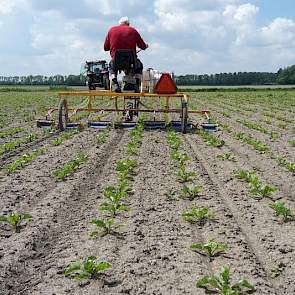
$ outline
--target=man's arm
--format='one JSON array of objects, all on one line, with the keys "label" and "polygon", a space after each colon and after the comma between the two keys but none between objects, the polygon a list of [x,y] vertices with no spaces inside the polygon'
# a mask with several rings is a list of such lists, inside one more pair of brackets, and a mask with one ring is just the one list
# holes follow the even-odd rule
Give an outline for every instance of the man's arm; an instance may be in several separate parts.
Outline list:
[{"label": "man's arm", "polygon": [[139,33],[136,31],[137,35],[137,45],[136,43],[137,47],[138,47],[143,50],[147,49],[148,47],[148,46],[143,40]]},{"label": "man's arm", "polygon": [[105,51],[109,51],[110,49],[110,45],[109,32],[106,37],[104,45],[104,49]]}]

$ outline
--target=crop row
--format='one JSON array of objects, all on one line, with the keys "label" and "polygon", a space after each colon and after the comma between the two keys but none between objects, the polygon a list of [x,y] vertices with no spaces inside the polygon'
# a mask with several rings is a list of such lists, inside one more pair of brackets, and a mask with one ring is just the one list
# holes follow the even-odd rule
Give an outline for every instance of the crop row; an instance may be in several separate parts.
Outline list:
[{"label": "crop row", "polygon": [[237,122],[249,128],[249,129],[253,129],[268,135],[272,138],[270,139],[277,139],[282,136],[278,132],[270,131],[269,129],[265,128],[259,124],[255,122],[244,120],[246,119],[236,119]]},{"label": "crop row", "polygon": [[20,127],[14,127],[16,128],[11,128],[7,130],[3,131],[0,132],[0,138],[5,138],[11,136],[12,136],[23,131],[24,129]]},{"label": "crop row", "polygon": [[0,144],[0,155],[4,154],[4,153],[12,151],[16,149],[22,145],[23,144],[25,144],[36,141],[38,138],[38,136],[37,135],[32,133],[32,134],[27,135],[19,139],[11,141],[6,143]]},{"label": "crop row", "polygon": [[[139,148],[142,142],[143,130],[143,124],[138,124],[136,128],[128,133],[130,138],[125,150],[126,158],[117,161],[115,165],[115,169],[117,177],[117,184],[106,186],[103,190],[104,199],[98,208],[102,215],[92,219],[90,223],[95,226],[95,230],[90,232],[90,237],[94,238],[101,237],[110,234],[117,234],[117,231],[125,225],[118,223],[116,219],[119,214],[128,210],[128,208],[125,202],[128,197],[133,194],[133,190],[132,186],[133,176],[138,165],[137,160],[133,157],[138,155]],[[72,262],[65,270],[64,275],[79,279],[90,279],[95,277],[102,272],[112,267],[110,263],[106,261],[100,261],[94,256],[88,256],[83,262],[77,261]],[[106,130],[97,135],[97,142],[100,144],[105,142],[109,130]],[[89,264],[92,267],[88,267]]]},{"label": "crop row", "polygon": [[[8,175],[17,171],[26,166],[39,156],[39,155],[47,153],[47,149],[40,149],[38,150],[34,150],[30,153],[26,153],[18,157],[17,159],[3,167],[3,169]],[[68,131],[63,133],[58,137],[51,142],[52,145],[56,146],[60,145],[65,141],[71,139],[74,135],[78,133],[78,131],[74,130],[72,131]],[[33,137],[29,135],[27,140],[32,140],[36,137]]]},{"label": "crop row", "polygon": [[[176,169],[175,173],[182,186],[181,192],[179,194],[182,199],[184,198],[191,201],[197,198],[203,189],[201,185],[192,184],[196,173],[193,171],[182,172],[187,170],[186,165],[191,159],[186,153],[180,150],[182,143],[180,139],[176,133],[171,130],[168,134],[168,144],[171,150],[170,155],[174,169]],[[205,289],[209,292],[214,292],[220,294],[240,294],[244,291],[255,291],[254,287],[248,280],[244,279],[239,280],[238,282],[233,284],[230,269],[227,265],[221,267],[218,275],[204,276],[196,281],[196,287]],[[181,213],[183,220],[192,224],[197,224],[202,227],[207,222],[217,219],[215,213],[208,207],[203,207],[195,205]],[[210,239],[203,243],[192,243],[190,249],[198,252],[209,257],[211,262],[216,256],[224,253],[229,249],[227,245],[219,242],[214,239]],[[191,176],[184,179],[179,177],[179,174],[185,174]],[[172,196],[171,191],[166,195],[175,198],[177,194],[175,191]]]}]

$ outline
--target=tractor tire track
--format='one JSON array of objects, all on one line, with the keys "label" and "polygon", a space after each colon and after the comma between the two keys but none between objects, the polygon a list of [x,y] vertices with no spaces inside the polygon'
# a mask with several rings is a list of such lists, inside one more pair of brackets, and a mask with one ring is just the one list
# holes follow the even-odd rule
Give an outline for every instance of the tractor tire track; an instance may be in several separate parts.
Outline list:
[{"label": "tractor tire track", "polygon": [[[199,138],[194,143],[200,151],[199,153],[203,158],[203,163],[210,162],[210,169],[213,178],[228,197],[224,200],[230,204],[232,210],[236,215],[250,237],[258,256],[264,261],[265,268],[269,274],[269,278],[277,288],[286,295],[293,294],[295,290],[292,286],[294,281],[295,271],[294,266],[294,257],[295,239],[290,233],[295,225],[286,223],[282,226],[279,218],[275,217],[273,212],[269,207],[270,199],[268,198],[257,200],[251,198],[246,184],[241,182],[233,177],[233,172],[241,168],[245,168],[249,167],[249,163],[242,161],[237,158],[237,162],[230,162],[217,160],[215,155],[219,153],[219,149],[205,147]],[[274,279],[270,277],[271,270],[278,264],[284,265],[284,269],[282,275]],[[278,193],[271,198],[275,199],[282,195]],[[294,211],[294,203],[289,201],[291,207]],[[214,155],[214,150],[217,153]]]},{"label": "tractor tire track", "polygon": [[[232,243],[231,248],[236,250],[238,257],[230,263],[239,266],[245,270],[240,274],[243,276],[247,273],[255,279],[259,294],[263,294],[282,295],[281,290],[269,277],[265,260],[265,256],[260,251],[256,251],[260,248],[258,245],[256,240],[249,234],[249,229],[241,219],[239,215],[239,212],[228,199],[228,193],[224,188],[224,184],[219,181],[217,175],[207,163],[202,151],[196,143],[191,140],[190,135],[185,135],[183,138],[191,153],[199,171],[201,174],[202,178],[206,179],[206,183],[215,193],[215,197],[211,198],[207,203],[216,208],[219,212],[221,226],[219,234],[222,233],[228,236],[228,241]],[[239,250],[237,245],[242,246]],[[283,293],[287,295],[289,293]]]},{"label": "tractor tire track", "polygon": [[[108,251],[113,253],[112,262],[114,266],[109,275],[116,278],[116,284],[106,286],[102,289],[95,288],[104,294],[194,294],[196,290],[194,283],[197,276],[208,274],[206,263],[202,257],[195,257],[194,253],[187,249],[191,243],[199,234],[196,229],[181,221],[179,214],[184,208],[185,204],[181,202],[168,200],[165,194],[169,189],[177,188],[170,170],[169,149],[163,132],[152,131],[145,132],[140,152],[138,173],[133,182],[134,195],[130,196],[129,205],[130,210],[125,218],[124,239],[119,241],[108,249],[109,245],[102,244],[102,253]],[[205,294],[202,290],[197,294]]]}]

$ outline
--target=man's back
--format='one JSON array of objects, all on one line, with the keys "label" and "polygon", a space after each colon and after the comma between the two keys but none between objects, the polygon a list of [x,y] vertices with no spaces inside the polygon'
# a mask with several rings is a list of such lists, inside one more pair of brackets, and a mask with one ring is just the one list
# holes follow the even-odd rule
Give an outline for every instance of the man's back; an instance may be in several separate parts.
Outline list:
[{"label": "man's back", "polygon": [[135,51],[137,46],[142,49],[146,49],[146,45],[139,34],[136,29],[127,25],[119,25],[111,28],[109,31],[105,41],[104,48],[106,51],[110,50],[110,55],[111,53],[112,58],[114,58],[115,52],[117,49],[131,49]]}]

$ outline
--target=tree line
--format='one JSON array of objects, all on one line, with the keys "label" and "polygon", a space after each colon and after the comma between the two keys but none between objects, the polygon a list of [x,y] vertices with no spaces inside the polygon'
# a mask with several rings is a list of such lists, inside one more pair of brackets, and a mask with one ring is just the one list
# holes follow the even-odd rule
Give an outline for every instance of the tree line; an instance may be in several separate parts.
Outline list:
[{"label": "tree line", "polygon": [[[293,65],[283,69],[279,69],[277,73],[265,72],[240,72],[228,73],[210,74],[212,75],[205,74],[199,75],[195,74],[174,76],[177,85],[193,85],[216,86],[252,85],[268,85],[277,84],[286,85],[295,84],[295,65]],[[27,76],[9,76],[11,77],[0,76],[0,85],[57,85],[78,86],[82,86],[86,84],[86,77],[83,75],[69,75],[65,76],[61,75],[48,76],[38,75],[31,75]]]},{"label": "tree line", "polygon": [[284,69],[280,68],[277,73],[265,72],[245,72],[223,73],[215,74],[207,75],[209,74],[197,75],[184,75],[175,77],[176,83],[179,85],[201,85],[224,86],[247,85],[270,85],[275,84],[286,85],[295,84],[295,65],[293,65]]},{"label": "tree line", "polygon": [[86,77],[83,75],[64,75],[66,76],[60,75],[49,76],[37,75],[30,75],[26,76],[11,76],[7,77],[3,76],[0,76],[0,85],[51,85],[49,86],[56,85],[78,86],[82,86],[85,85],[86,81]]}]

